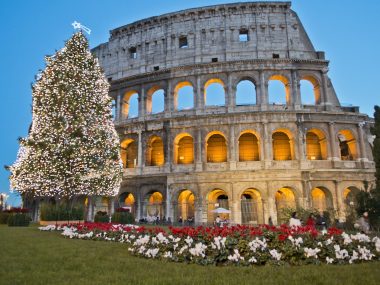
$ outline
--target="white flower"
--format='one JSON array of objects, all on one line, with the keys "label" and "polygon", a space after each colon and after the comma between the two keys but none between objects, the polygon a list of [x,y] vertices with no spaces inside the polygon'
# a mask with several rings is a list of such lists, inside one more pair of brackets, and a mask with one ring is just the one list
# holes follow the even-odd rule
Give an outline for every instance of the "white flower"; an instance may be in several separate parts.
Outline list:
[{"label": "white flower", "polygon": [[248,245],[251,250],[251,251],[255,252],[259,249],[261,249],[263,251],[267,248],[267,244],[265,239],[261,240],[260,239],[256,237],[255,239],[250,242],[249,243]]},{"label": "white flower", "polygon": [[304,248],[304,250],[306,257],[309,257],[307,258],[311,257],[318,258],[318,255],[317,255],[321,250],[318,248],[313,249],[311,248]]},{"label": "white flower", "polygon": [[379,252],[380,252],[380,239],[379,237],[375,237],[372,239],[373,240],[371,241],[375,243],[376,251]]},{"label": "white flower", "polygon": [[282,254],[276,251],[278,250],[275,249],[270,250],[269,252],[273,258],[274,259],[278,261],[281,259]]},{"label": "white flower", "polygon": [[186,245],[185,245],[179,250],[179,254],[182,254],[187,248],[188,250],[188,246]]},{"label": "white flower", "polygon": [[196,256],[200,256],[205,257],[205,251],[207,248],[207,246],[203,244],[200,242],[196,244],[194,248],[190,248],[189,251],[191,255]]},{"label": "white flower", "polygon": [[185,241],[189,246],[193,243],[193,239],[189,236],[187,236],[187,239],[186,237]]},{"label": "white flower", "polygon": [[234,249],[234,253],[233,255],[229,255],[228,257],[228,261],[229,260],[233,262],[239,262],[240,260],[244,260],[244,257],[242,257],[237,249]]},{"label": "white flower", "polygon": [[332,258],[326,257],[326,263],[328,264],[332,264],[334,261],[334,259]]},{"label": "white flower", "polygon": [[295,239],[291,236],[291,235],[287,238],[293,243],[291,244],[297,248],[299,248],[302,243],[303,243],[303,239],[300,237],[299,237]]},{"label": "white flower", "polygon": [[255,257],[251,257],[248,261],[250,263],[257,263],[257,259]]},{"label": "white flower", "polygon": [[168,251],[164,253],[163,257],[166,258],[171,259],[173,257],[172,252]]},{"label": "white flower", "polygon": [[159,251],[159,248],[155,248],[151,249],[148,249],[145,254],[148,258],[149,257],[155,258]]},{"label": "white flower", "polygon": [[226,237],[223,237],[223,238],[219,236],[215,237],[214,238],[214,242],[211,243],[211,247],[214,249],[216,249],[220,250],[221,248],[225,248],[225,245]]}]

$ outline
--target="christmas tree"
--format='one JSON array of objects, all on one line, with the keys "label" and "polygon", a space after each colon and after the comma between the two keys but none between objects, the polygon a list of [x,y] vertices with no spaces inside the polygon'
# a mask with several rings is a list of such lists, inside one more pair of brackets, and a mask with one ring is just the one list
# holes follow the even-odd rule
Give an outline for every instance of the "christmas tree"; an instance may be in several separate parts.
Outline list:
[{"label": "christmas tree", "polygon": [[70,197],[82,195],[98,195],[113,196],[117,194],[121,182],[122,166],[119,151],[119,139],[112,122],[111,99],[108,95],[109,85],[102,72],[97,60],[90,52],[87,39],[82,32],[76,32],[54,56],[46,57],[47,67],[40,73],[36,82],[32,87],[33,99],[32,109],[33,115],[33,121],[27,138],[20,140],[20,148],[16,162],[9,168],[11,172],[10,180],[12,188],[25,195],[37,197]]}]

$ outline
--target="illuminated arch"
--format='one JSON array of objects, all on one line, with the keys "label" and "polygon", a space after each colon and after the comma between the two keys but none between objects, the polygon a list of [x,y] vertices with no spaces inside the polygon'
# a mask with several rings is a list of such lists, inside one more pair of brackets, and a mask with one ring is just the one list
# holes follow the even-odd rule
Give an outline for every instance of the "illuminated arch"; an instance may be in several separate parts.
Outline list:
[{"label": "illuminated arch", "polygon": [[121,144],[121,158],[123,163],[123,167],[126,168],[134,168],[137,166],[138,152],[138,147],[136,141],[132,139],[125,139]]},{"label": "illuminated arch", "polygon": [[289,209],[296,210],[297,208],[296,198],[295,193],[293,189],[289,187],[281,187],[275,194],[275,198],[277,214],[277,218],[278,224],[284,223],[288,223],[287,218],[284,212],[285,209]]},{"label": "illuminated arch", "polygon": [[135,213],[135,198],[133,194],[129,192],[124,192],[119,195],[119,206],[128,209],[131,213]]},{"label": "illuminated arch", "polygon": [[125,93],[123,97],[122,106],[122,117],[125,118],[133,118],[138,116],[138,99],[139,95],[137,91],[133,90],[130,90]]},{"label": "illuminated arch", "polygon": [[179,82],[174,89],[174,109],[177,110],[181,110],[190,109],[194,108],[194,90],[193,86],[190,82],[186,81],[182,81],[184,82]]},{"label": "illuminated arch", "polygon": [[312,129],[307,131],[306,136],[306,156],[308,160],[326,160],[327,158],[327,141],[324,132],[318,129]]},{"label": "illuminated arch", "polygon": [[226,139],[223,133],[216,131],[209,133],[206,138],[206,150],[207,162],[226,162],[227,160],[227,144]]},{"label": "illuminated arch", "polygon": [[177,135],[174,141],[174,162],[177,164],[192,164],[194,161],[194,143],[193,138],[190,134],[186,133],[182,133],[182,134]]},{"label": "illuminated arch", "polygon": [[185,189],[180,192],[178,196],[177,203],[176,216],[175,214],[176,221],[179,221],[180,217],[183,222],[189,219],[189,218],[193,220],[194,220],[194,214],[195,214],[194,210],[195,200],[195,196],[193,192],[191,190]]},{"label": "illuminated arch", "polygon": [[253,81],[249,79],[241,79],[236,86],[236,105],[252,105],[256,104],[256,87]]},{"label": "illuminated arch", "polygon": [[302,77],[301,76],[300,85],[301,100],[302,104],[316,104],[314,105],[320,104],[321,100],[320,88],[320,84],[316,78],[310,75],[306,75]]},{"label": "illuminated arch", "polygon": [[294,158],[294,152],[292,140],[292,135],[290,131],[285,129],[280,129],[273,132],[272,137],[273,156],[273,160],[293,160]]},{"label": "illuminated arch", "polygon": [[210,79],[205,83],[204,88],[204,98],[205,106],[224,106],[226,102],[225,101],[225,85],[223,81],[217,78],[212,78],[214,79]]},{"label": "illuminated arch", "polygon": [[253,188],[249,188],[244,191],[240,197],[241,201],[241,220],[242,224],[263,224],[264,222],[263,207],[261,194],[258,190]]},{"label": "illuminated arch", "polygon": [[213,223],[218,215],[222,218],[229,218],[229,214],[217,214],[212,212],[214,209],[219,208],[223,208],[229,210],[229,198],[227,192],[223,190],[219,189],[214,189],[208,193],[207,198],[208,207],[206,208],[208,209],[207,213],[208,219],[208,223]]},{"label": "illuminated arch", "polygon": [[[268,83],[268,91],[269,103],[280,104],[290,104],[290,86],[288,78],[282,75],[273,75],[269,78]],[[279,94],[279,92],[278,88],[282,90]]]},{"label": "illuminated arch", "polygon": [[312,208],[318,211],[319,212],[324,212],[329,210],[333,208],[332,197],[331,193],[328,189],[321,187],[317,187],[313,189],[312,188],[311,195]]},{"label": "illuminated arch", "polygon": [[159,216],[161,220],[165,215],[164,202],[164,198],[162,194],[158,191],[150,191],[145,197],[144,205],[145,211],[143,211],[145,215],[146,216],[155,217]]},{"label": "illuminated arch", "polygon": [[255,133],[251,131],[244,131],[240,136],[238,141],[239,145],[239,161],[256,161],[260,160],[259,149],[259,142],[257,137]]},{"label": "illuminated arch", "polygon": [[146,153],[146,165],[149,166],[160,166],[164,165],[165,161],[164,154],[164,146],[162,138],[158,136],[154,135],[150,137],[147,148]]},{"label": "illuminated arch", "polygon": [[153,114],[163,112],[164,110],[165,98],[164,100],[165,95],[165,92],[163,88],[157,85],[150,88],[147,93],[146,102],[146,112],[149,114]]},{"label": "illuminated arch", "polygon": [[342,160],[353,160],[357,159],[358,155],[357,150],[357,144],[356,139],[354,135],[351,130],[340,130],[338,133],[339,146],[340,150],[340,155]]}]

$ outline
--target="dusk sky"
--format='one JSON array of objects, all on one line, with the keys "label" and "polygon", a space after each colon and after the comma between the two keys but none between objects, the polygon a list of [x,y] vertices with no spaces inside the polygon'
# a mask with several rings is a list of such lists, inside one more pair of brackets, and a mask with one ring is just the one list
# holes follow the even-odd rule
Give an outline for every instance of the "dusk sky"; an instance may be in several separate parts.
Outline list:
[{"label": "dusk sky", "polygon": [[[0,48],[0,83],[2,103],[1,107],[1,143],[0,166],[13,164],[18,148],[17,138],[26,136],[31,119],[31,85],[38,70],[45,68],[44,56],[53,54],[57,50],[61,48],[74,31],[71,23],[77,20],[92,29],[89,39],[91,47],[107,41],[109,36],[109,30],[148,17],[190,8],[225,3],[230,3],[235,1],[211,0],[177,1],[161,0],[120,1],[80,0],[55,1],[7,1],[0,3],[0,29],[2,37]],[[380,53],[380,0],[357,1],[349,0],[344,1],[332,0],[294,0],[291,7],[299,16],[316,50],[325,51],[327,59],[331,61],[329,74],[341,103],[345,105],[350,104],[360,107],[361,112],[373,115],[373,105],[380,105],[380,95],[375,83],[379,80]],[[8,171],[1,167],[0,172],[0,192],[9,193]],[[20,205],[20,198],[15,194],[10,194],[9,202],[14,205]]]}]

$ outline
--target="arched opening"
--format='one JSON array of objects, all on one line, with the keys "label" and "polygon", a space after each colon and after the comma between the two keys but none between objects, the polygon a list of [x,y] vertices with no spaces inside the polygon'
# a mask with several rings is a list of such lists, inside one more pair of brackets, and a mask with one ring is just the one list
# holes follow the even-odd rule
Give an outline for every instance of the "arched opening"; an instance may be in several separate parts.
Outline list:
[{"label": "arched opening", "polygon": [[152,136],[149,141],[147,148],[146,157],[146,165],[149,166],[161,166],[165,163],[164,154],[164,147],[163,140],[158,136]]},{"label": "arched opening", "polygon": [[178,222],[183,223],[187,223],[191,224],[194,220],[194,214],[195,197],[192,191],[188,190],[184,190],[179,193],[176,207],[173,208],[176,209],[175,216],[175,221]]},{"label": "arched opening", "polygon": [[192,164],[194,161],[194,144],[193,139],[190,135],[186,134],[181,134],[176,137],[176,138],[174,142],[174,162],[177,164]]},{"label": "arched opening", "polygon": [[132,90],[133,91],[129,91],[123,96],[122,109],[122,114],[123,118],[131,118],[138,117],[138,94],[136,91]]},{"label": "arched opening", "polygon": [[348,222],[348,224],[352,224],[356,221],[357,217],[356,209],[357,203],[357,196],[360,191],[358,188],[354,187],[348,187],[343,190],[343,196],[345,209],[346,222]]},{"label": "arched opening", "polygon": [[239,161],[257,161],[260,159],[259,156],[259,146],[257,137],[252,133],[251,132],[247,132],[242,134],[239,138]]},{"label": "arched opening", "polygon": [[174,92],[174,109],[177,110],[188,110],[194,108],[194,92],[192,84],[190,82],[184,81],[186,82],[181,82],[176,85]]},{"label": "arched opening", "polygon": [[156,114],[164,111],[164,106],[165,102],[164,95],[164,89],[158,86],[153,86],[155,87],[150,88],[147,93],[146,104],[146,110],[147,114]]},{"label": "arched opening", "polygon": [[353,134],[350,130],[340,130],[338,134],[339,145],[340,149],[341,160],[355,160],[357,157],[357,149],[356,140]]},{"label": "arched opening", "polygon": [[255,189],[251,188],[246,190],[245,190],[241,196],[241,213],[242,221],[241,219],[242,224],[249,224],[253,225],[262,224],[264,223],[263,208],[261,196],[260,192]]},{"label": "arched opening", "polygon": [[226,162],[227,160],[227,146],[225,137],[220,134],[216,133],[209,136],[209,137],[206,144],[207,162],[215,163]]},{"label": "arched opening", "polygon": [[272,135],[273,153],[273,159],[276,160],[292,160],[293,158],[293,153],[290,139],[288,135],[285,132],[281,131],[277,131]]},{"label": "arched opening", "polygon": [[319,187],[317,188],[312,189],[311,194],[312,204],[312,208],[318,211],[319,212],[324,212],[329,211],[333,209],[332,199],[332,195],[331,194],[328,190],[324,188]]},{"label": "arched opening", "polygon": [[229,213],[217,213],[213,212],[214,210],[218,208],[222,208],[228,210],[229,210],[229,204],[228,197],[227,193],[223,190],[219,189],[215,189],[210,192],[207,197],[208,209],[207,215],[208,217],[208,222],[209,224],[214,223],[216,219],[218,216],[222,219],[229,219]]},{"label": "arched opening", "polygon": [[294,192],[291,188],[287,187],[283,187],[278,190],[275,195],[276,206],[277,214],[277,218],[278,224],[288,223],[288,217],[286,213],[293,210],[296,210],[297,206],[296,202],[296,198]]},{"label": "arched opening", "polygon": [[256,88],[253,82],[249,80],[242,80],[237,84],[236,89],[236,105],[255,105],[256,103]]},{"label": "arched opening", "polygon": [[225,95],[224,82],[219,79],[209,79],[205,84],[204,89],[205,95],[204,93],[205,101],[205,106],[224,106],[225,104]]},{"label": "arched opening", "polygon": [[154,191],[154,192],[147,193],[149,194],[145,197],[145,207],[144,216],[147,217],[147,220],[150,221],[152,217],[158,217],[161,219],[160,220],[165,216],[164,201],[163,195],[159,192],[158,191]]},{"label": "arched opening", "polygon": [[123,163],[123,167],[126,168],[135,168],[137,165],[138,150],[137,143],[132,139],[126,139],[128,140],[124,140],[121,144],[121,158]]},{"label": "arched opening", "polygon": [[307,105],[315,105],[320,103],[320,89],[318,81],[313,77],[311,76],[304,76],[300,81],[300,88],[301,100],[302,104]]},{"label": "arched opening", "polygon": [[306,138],[306,155],[308,160],[326,160],[327,158],[327,141],[325,136],[323,132],[319,130],[315,129],[314,129],[307,131]]},{"label": "arched opening", "polygon": [[134,214],[135,214],[135,198],[133,194],[129,192],[125,192],[119,195],[119,206],[125,209]]},{"label": "arched opening", "polygon": [[268,86],[268,90],[269,104],[280,105],[285,105],[290,103],[290,92],[289,83],[288,79],[284,76],[280,75],[274,75],[269,78]]}]

